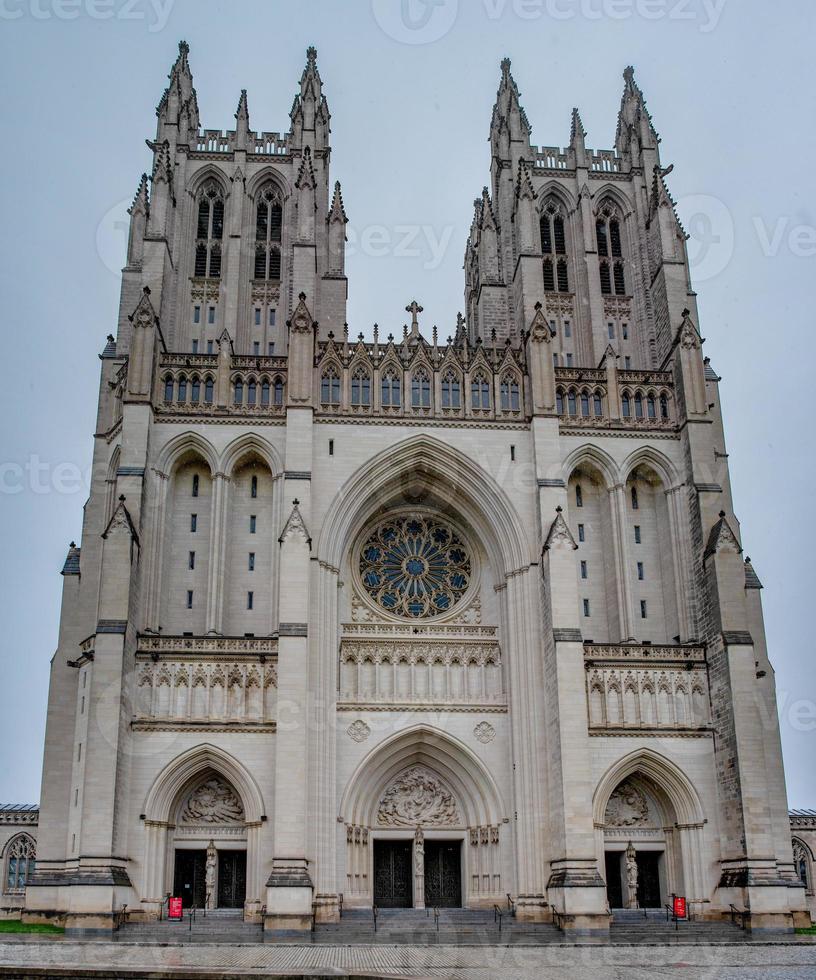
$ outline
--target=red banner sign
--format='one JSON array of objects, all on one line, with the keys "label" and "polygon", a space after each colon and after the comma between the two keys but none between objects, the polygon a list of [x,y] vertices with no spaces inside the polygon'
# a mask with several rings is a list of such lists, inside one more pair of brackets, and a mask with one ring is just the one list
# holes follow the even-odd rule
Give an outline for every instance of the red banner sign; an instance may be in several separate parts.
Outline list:
[{"label": "red banner sign", "polygon": [[183,919],[183,901],[181,897],[170,897],[168,904],[168,918],[172,920],[179,920]]},{"label": "red banner sign", "polygon": [[673,909],[675,918],[680,919],[687,919],[687,901],[685,897],[674,896]]}]

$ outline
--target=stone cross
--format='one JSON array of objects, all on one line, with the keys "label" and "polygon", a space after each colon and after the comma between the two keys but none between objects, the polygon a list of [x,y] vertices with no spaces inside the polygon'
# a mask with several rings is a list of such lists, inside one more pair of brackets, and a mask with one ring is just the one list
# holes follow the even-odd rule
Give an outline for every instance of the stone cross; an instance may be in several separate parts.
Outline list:
[{"label": "stone cross", "polygon": [[410,312],[412,316],[411,333],[412,336],[417,336],[419,332],[418,314],[424,312],[423,307],[418,304],[416,300],[413,300],[406,308],[406,312]]}]

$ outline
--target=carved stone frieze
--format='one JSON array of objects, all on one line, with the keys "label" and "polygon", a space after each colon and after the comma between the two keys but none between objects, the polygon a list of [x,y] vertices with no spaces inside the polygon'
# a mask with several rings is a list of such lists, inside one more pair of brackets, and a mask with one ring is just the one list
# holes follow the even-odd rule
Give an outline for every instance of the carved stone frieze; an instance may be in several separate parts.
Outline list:
[{"label": "carved stone frieze", "polygon": [[606,825],[613,827],[634,827],[645,826],[649,824],[649,806],[645,797],[635,785],[627,780],[618,786],[611,795],[606,810]]}]

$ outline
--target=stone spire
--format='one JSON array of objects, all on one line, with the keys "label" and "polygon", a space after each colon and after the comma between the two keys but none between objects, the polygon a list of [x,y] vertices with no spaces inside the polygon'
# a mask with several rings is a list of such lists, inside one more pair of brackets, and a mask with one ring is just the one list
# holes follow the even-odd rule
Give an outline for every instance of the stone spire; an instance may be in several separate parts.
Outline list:
[{"label": "stone spire", "polygon": [[149,186],[147,174],[143,173],[135,196],[131,206],[128,210],[130,217],[130,224],[128,244],[128,266],[136,268],[141,267],[143,252],[143,243],[150,211],[149,194]]},{"label": "stone spire", "polygon": [[642,151],[650,151],[650,159],[644,160],[644,166],[652,167],[659,162],[658,149],[660,139],[653,125],[651,116],[646,106],[646,101],[641,90],[635,81],[633,67],[629,66],[624,72],[625,85],[619,113],[615,143],[617,151],[622,154],[631,154],[633,165],[639,165]]},{"label": "stone spire", "polygon": [[[525,111],[521,105],[519,91],[510,70],[512,61],[506,57],[501,64],[501,78],[493,111],[490,136],[493,156],[502,159],[513,158],[514,154],[526,156],[530,146],[531,128]],[[513,172],[519,161],[513,159]]]},{"label": "stone spire", "polygon": [[344,206],[340,181],[336,181],[332,203],[327,218],[328,227],[329,261],[329,274],[334,275],[343,275],[345,270],[345,248],[346,236],[345,227],[348,221]]},{"label": "stone spire", "polygon": [[479,263],[482,280],[487,283],[501,283],[501,271],[498,232],[498,228],[488,188],[484,186],[482,194],[479,216]]},{"label": "stone spire", "polygon": [[330,115],[326,98],[323,94],[321,78],[317,66],[317,49],[310,46],[307,51],[307,60],[300,82],[300,91],[296,96],[290,113],[291,123],[291,134],[294,149],[299,149],[310,144],[314,149],[325,149],[328,145],[328,139],[330,128]]},{"label": "stone spire", "polygon": [[575,165],[579,167],[585,167],[587,163],[586,156],[586,147],[585,143],[586,133],[579,112],[578,108],[573,108],[572,113],[570,137],[570,151],[574,158]]},{"label": "stone spire", "polygon": [[247,95],[247,90],[242,88],[235,117],[236,121],[236,135],[235,144],[237,149],[246,149],[249,129],[249,115]]},{"label": "stone spire", "polygon": [[177,143],[187,143],[191,135],[197,133],[199,126],[199,117],[197,97],[188,60],[189,46],[186,41],[180,41],[179,46],[179,54],[171,69],[168,86],[165,90],[157,108],[157,142],[167,139],[174,147]]}]

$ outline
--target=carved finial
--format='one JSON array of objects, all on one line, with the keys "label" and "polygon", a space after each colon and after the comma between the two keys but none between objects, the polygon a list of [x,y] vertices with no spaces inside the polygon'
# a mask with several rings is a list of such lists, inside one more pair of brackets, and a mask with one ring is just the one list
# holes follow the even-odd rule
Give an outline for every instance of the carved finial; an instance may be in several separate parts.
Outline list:
[{"label": "carved finial", "polygon": [[534,308],[536,311],[540,311],[543,307],[542,308],[542,304],[539,300],[535,305]]},{"label": "carved finial", "polygon": [[296,507],[300,505],[300,503],[299,499],[295,498],[292,503]]},{"label": "carved finial", "polygon": [[722,519],[726,517],[726,512],[722,510],[719,513],[719,518]]},{"label": "carved finial", "polygon": [[307,60],[310,65],[313,66],[316,64],[317,58],[317,50],[315,46],[310,46],[307,50]]},{"label": "carved finial", "polygon": [[298,297],[301,302],[305,302],[306,298],[307,298],[305,292],[301,292]]},{"label": "carved finial", "polygon": [[119,498],[118,498],[121,503],[124,503],[126,499],[125,495],[120,495]]},{"label": "carved finial", "polygon": [[74,549],[75,547],[76,549],[76,545],[75,541],[72,540],[70,543],[70,548]]}]

